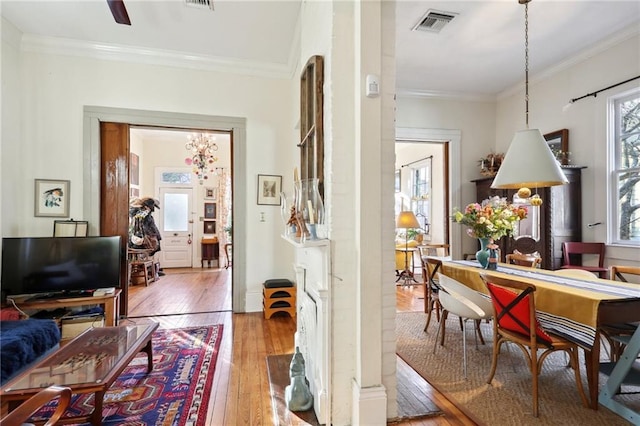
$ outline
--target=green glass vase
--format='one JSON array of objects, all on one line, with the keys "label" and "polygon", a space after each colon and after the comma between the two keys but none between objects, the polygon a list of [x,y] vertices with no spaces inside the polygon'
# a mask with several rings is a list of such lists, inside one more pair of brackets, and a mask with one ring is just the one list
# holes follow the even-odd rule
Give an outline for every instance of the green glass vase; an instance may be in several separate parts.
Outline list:
[{"label": "green glass vase", "polygon": [[492,241],[490,238],[479,238],[480,245],[480,249],[476,253],[476,260],[479,262],[483,269],[488,269],[490,253],[488,246]]}]

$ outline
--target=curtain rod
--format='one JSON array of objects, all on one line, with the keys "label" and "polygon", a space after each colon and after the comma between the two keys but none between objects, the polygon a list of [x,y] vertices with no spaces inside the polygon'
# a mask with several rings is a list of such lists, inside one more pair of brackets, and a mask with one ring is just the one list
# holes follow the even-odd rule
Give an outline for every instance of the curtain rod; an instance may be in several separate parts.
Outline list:
[{"label": "curtain rod", "polygon": [[409,166],[409,165],[417,163],[428,159],[432,159],[433,157],[433,155],[430,155],[430,156],[419,159],[403,165],[400,167],[403,168]]},{"label": "curtain rod", "polygon": [[582,96],[577,98],[571,99],[570,103],[572,103],[590,96],[597,97],[597,94],[601,92],[621,85],[640,78],[640,74],[639,76],[634,77],[618,83],[609,86],[591,93]]}]

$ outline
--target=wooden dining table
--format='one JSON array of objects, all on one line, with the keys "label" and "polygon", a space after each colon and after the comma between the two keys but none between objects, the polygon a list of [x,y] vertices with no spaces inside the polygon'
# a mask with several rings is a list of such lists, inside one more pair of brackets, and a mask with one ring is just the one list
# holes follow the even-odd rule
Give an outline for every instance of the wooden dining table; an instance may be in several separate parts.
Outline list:
[{"label": "wooden dining table", "polygon": [[564,276],[550,271],[504,264],[499,264],[497,271],[482,269],[476,261],[459,261],[443,261],[441,273],[453,278],[478,291],[487,294],[487,289],[480,275],[485,274],[520,280],[536,286],[536,306],[539,320],[543,327],[578,344],[584,350],[591,409],[598,410],[598,386],[600,362],[601,335],[599,331],[604,324],[631,323],[640,322],[640,285],[598,278],[588,279],[580,279]]}]

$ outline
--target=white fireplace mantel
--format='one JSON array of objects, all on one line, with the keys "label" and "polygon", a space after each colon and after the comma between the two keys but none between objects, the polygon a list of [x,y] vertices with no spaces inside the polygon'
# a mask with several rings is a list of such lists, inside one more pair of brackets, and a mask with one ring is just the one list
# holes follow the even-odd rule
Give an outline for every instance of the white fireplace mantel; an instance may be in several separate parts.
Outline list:
[{"label": "white fireplace mantel", "polygon": [[331,269],[330,248],[330,240],[325,239],[300,242],[282,236],[295,247],[294,269],[296,277],[296,307],[297,329],[295,337],[295,344],[300,350],[305,360],[305,370],[307,379],[314,398],[314,410],[320,424],[331,424],[331,290],[330,273]]}]

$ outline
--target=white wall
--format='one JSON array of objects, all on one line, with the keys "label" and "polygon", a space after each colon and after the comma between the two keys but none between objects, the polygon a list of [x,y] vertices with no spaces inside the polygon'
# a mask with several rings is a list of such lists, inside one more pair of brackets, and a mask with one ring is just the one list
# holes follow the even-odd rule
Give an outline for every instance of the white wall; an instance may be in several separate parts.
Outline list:
[{"label": "white wall", "polygon": [[[567,109],[562,109],[571,100],[636,76],[640,75],[640,37],[637,28],[618,43],[610,46],[600,46],[585,53],[581,59],[566,63],[544,78],[534,78],[530,86],[530,128],[539,128],[543,134],[565,128],[569,129],[569,146],[571,165],[587,166],[582,171],[582,241],[607,241],[606,225],[607,221],[607,189],[606,185],[607,143],[608,137],[606,128],[607,110],[607,100],[612,96],[640,86],[640,79],[600,93],[597,97],[589,97],[576,102]],[[500,99],[497,106],[496,148],[505,151],[515,131],[524,128],[524,93],[518,92]],[[637,263],[640,259],[637,248],[606,246],[606,265]],[[586,224],[602,221],[603,225],[590,228]]]},{"label": "white wall", "polygon": [[[258,311],[262,309],[261,283],[266,279],[277,277],[292,278],[290,249],[280,237],[283,228],[278,206],[257,206],[256,201],[257,174],[290,175],[291,165],[298,161],[290,147],[296,144],[292,132],[295,122],[291,112],[297,104],[293,96],[291,81],[158,66],[145,65],[32,52],[11,55],[11,49],[2,49],[2,67],[18,69],[22,80],[12,79],[19,88],[2,93],[3,108],[19,111],[20,129],[6,129],[3,116],[3,192],[10,181],[13,188],[3,194],[2,236],[42,236],[51,234],[53,218],[33,218],[33,183],[35,178],[66,179],[71,180],[70,215],[76,220],[82,219],[83,168],[90,166],[83,163],[83,106],[88,105],[118,108],[241,117],[247,118],[246,170],[236,170],[237,178],[247,181],[247,194],[235,194],[246,199],[247,211],[236,211],[236,226],[246,226],[247,241],[235,241],[236,246],[246,250],[247,262],[247,311]],[[260,222],[260,212],[265,212],[265,222]]]},{"label": "white wall", "polygon": [[[462,205],[453,207],[463,208],[467,204],[476,201],[476,195],[475,184],[470,181],[481,177],[478,160],[495,149],[495,135],[496,107],[495,102],[478,100],[458,100],[410,97],[399,95],[397,101],[397,111],[396,126],[410,128],[461,130],[461,135],[460,177]],[[476,241],[463,233],[460,241],[450,240],[452,254],[456,245],[462,245],[461,253],[471,253],[476,251]],[[451,226],[461,226],[452,223]]]}]

